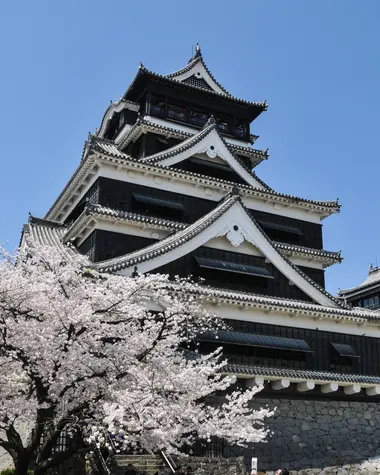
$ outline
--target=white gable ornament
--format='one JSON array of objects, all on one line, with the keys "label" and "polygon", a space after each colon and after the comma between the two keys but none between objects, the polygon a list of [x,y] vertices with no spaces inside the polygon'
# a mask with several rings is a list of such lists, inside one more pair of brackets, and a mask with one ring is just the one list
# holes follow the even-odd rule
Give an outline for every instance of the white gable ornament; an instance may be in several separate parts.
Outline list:
[{"label": "white gable ornament", "polygon": [[238,225],[234,224],[231,228],[226,235],[227,238],[235,248],[239,246],[244,242],[245,238],[243,234]]},{"label": "white gable ornament", "polygon": [[211,158],[215,158],[218,154],[217,155],[216,147],[213,145],[209,145],[206,150],[206,152],[207,156]]},{"label": "white gable ornament", "polygon": [[239,247],[247,238],[243,232],[242,228],[236,223],[232,223],[226,227],[214,237],[221,237],[225,236],[230,242],[234,247]]}]

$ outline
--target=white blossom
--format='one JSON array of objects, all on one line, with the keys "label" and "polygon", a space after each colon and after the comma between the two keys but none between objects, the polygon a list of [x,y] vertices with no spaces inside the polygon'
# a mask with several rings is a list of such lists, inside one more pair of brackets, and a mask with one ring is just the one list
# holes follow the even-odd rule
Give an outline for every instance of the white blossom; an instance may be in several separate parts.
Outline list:
[{"label": "white blossom", "polygon": [[[184,443],[191,444],[195,438],[206,438],[216,435],[236,444],[264,441],[267,432],[262,422],[271,413],[266,409],[255,411],[249,407],[249,401],[262,387],[256,387],[245,390],[229,390],[222,400],[215,398],[215,392],[226,391],[235,384],[236,378],[223,376],[224,361],[219,350],[210,355],[179,350],[192,344],[196,348],[194,341],[199,332],[220,327],[222,323],[205,309],[196,285],[186,280],[171,281],[168,276],[152,275],[129,278],[112,275],[101,275],[88,268],[89,262],[83,257],[50,247],[40,247],[30,243],[17,255],[17,261],[4,254],[0,266],[0,445],[10,452],[17,466],[20,456],[30,456],[37,464],[37,474],[56,463],[47,443],[65,428],[73,439],[79,434],[95,444],[109,444],[107,433],[113,433],[119,446],[132,446],[151,451],[163,450],[180,451]],[[13,430],[18,422],[27,423],[33,430],[27,444],[16,450],[18,442]],[[43,434],[45,446],[40,444]]]}]

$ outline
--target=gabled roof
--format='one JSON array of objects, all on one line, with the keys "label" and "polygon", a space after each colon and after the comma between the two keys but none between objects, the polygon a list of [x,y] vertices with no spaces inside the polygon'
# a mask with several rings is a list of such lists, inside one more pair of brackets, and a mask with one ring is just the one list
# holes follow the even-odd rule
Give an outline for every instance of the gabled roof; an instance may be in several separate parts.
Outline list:
[{"label": "gabled roof", "polygon": [[[87,203],[83,212],[68,229],[63,238],[63,242],[67,242],[74,238],[78,237],[86,227],[90,225],[94,217],[104,219],[116,223],[143,224],[157,229],[172,232],[185,229],[190,225],[186,223],[125,211],[117,210],[97,204]],[[324,260],[329,265],[342,262],[341,252],[338,252],[309,248],[297,245],[271,241],[274,246],[283,253],[288,256],[300,256],[304,258],[311,259]]]},{"label": "gabled roof", "polygon": [[197,42],[195,55],[191,58],[186,66],[175,72],[164,76],[165,77],[189,84],[199,85],[198,86],[221,94],[230,95],[226,89],[216,80],[204,62],[199,44]]},{"label": "gabled roof", "polygon": [[372,287],[380,287],[380,267],[373,267],[371,264],[367,278],[360,284],[358,286],[347,289],[343,289],[339,290],[339,295],[348,297],[351,294],[355,294],[368,289],[368,290]]},{"label": "gabled roof", "polygon": [[98,167],[99,161],[104,161],[112,164],[118,168],[123,166],[137,170],[141,170],[187,181],[212,187],[216,187],[221,190],[227,190],[235,186],[246,196],[254,196],[263,200],[272,200],[275,202],[297,206],[315,211],[326,213],[324,217],[340,211],[340,204],[336,201],[317,201],[293,196],[271,190],[255,188],[249,185],[236,184],[230,181],[211,177],[195,173],[177,169],[143,163],[139,160],[119,151],[113,141],[90,135],[89,139],[86,143],[81,162],[60,194],[46,214],[46,219],[53,219],[57,217],[61,208],[79,187],[83,187],[83,181],[85,181],[88,174],[93,172],[94,167]]},{"label": "gabled roof", "polygon": [[141,159],[142,163],[158,164],[162,166],[172,166],[197,154],[205,154],[210,158],[219,157],[249,185],[255,188],[270,190],[270,187],[260,180],[260,181],[246,168],[245,164],[232,153],[227,144],[217,129],[217,124],[214,118],[210,118],[201,131],[178,144],[166,150]]},{"label": "gabled roof", "polygon": [[[380,320],[379,313],[368,309],[357,308],[353,309],[347,309],[340,307],[334,307],[317,305],[311,302],[255,294],[239,291],[200,287],[199,291],[204,293],[211,302],[220,303],[227,303],[245,307],[250,307],[262,309],[268,312],[273,310],[283,312],[287,314],[304,315],[319,319],[331,319],[359,324],[364,324],[368,323],[379,324]],[[41,245],[58,246],[66,253],[76,252],[74,247],[65,245],[64,241],[69,228],[53,221],[31,217],[28,224],[24,225],[22,241],[28,237],[32,238],[34,242]],[[115,212],[106,208],[95,206],[96,207],[89,206],[89,213],[92,209],[96,213],[112,216],[114,216]],[[152,224],[156,218],[142,217],[147,223]],[[124,213],[126,219],[132,219],[132,213]],[[169,222],[164,219],[163,226],[169,226]]]},{"label": "gabled roof", "polygon": [[254,102],[238,98],[224,92],[218,92],[212,89],[208,89],[203,85],[196,81],[190,83],[186,82],[180,82],[178,79],[158,74],[147,69],[141,62],[138,71],[123,96],[123,99],[135,101],[140,97],[141,91],[144,86],[144,80],[147,79],[172,87],[179,89],[196,92],[201,95],[211,96],[216,99],[224,103],[234,104],[249,111],[250,119],[252,121],[256,119],[262,112],[267,110],[268,106],[267,102]]},{"label": "gabled roof", "polygon": [[104,153],[121,158],[128,157],[128,156],[119,150],[114,141],[102,137],[98,137],[95,135],[89,133],[88,139],[85,143],[84,150],[82,156],[82,161],[91,150],[96,150],[102,153]]},{"label": "gabled roof", "polygon": [[139,104],[134,102],[126,100],[122,98],[116,102],[111,102],[109,106],[105,112],[100,126],[96,133],[99,137],[103,137],[109,123],[115,113],[118,113],[125,109],[129,109],[137,112],[141,106]]},{"label": "gabled roof", "polygon": [[273,265],[295,285],[317,303],[330,307],[345,307],[345,305],[326,291],[304,273],[277,249],[256,221],[245,207],[235,188],[221,202],[216,208],[185,229],[173,234],[158,242],[138,251],[113,259],[98,263],[94,265],[101,271],[118,272],[129,275],[136,265],[139,272],[149,272],[183,256],[200,247],[211,239],[220,236],[225,236],[229,239],[233,246],[237,247],[245,240],[256,246]]},{"label": "gabled roof", "polygon": [[30,216],[28,223],[23,226],[20,247],[22,247],[26,239],[31,238],[36,243],[43,246],[50,246],[68,249],[63,243],[63,238],[67,231],[67,227],[57,222]]},{"label": "gabled roof", "polygon": [[[173,137],[181,139],[186,139],[195,135],[198,134],[198,130],[194,128],[194,132],[192,133],[181,130],[175,127],[175,124],[171,124],[168,122],[167,126],[156,123],[148,117],[141,116],[118,144],[119,149],[127,146],[131,142],[136,140],[146,131],[156,133],[170,137]],[[230,143],[227,137],[223,137],[224,140],[231,153],[238,154],[250,158],[252,163],[252,167],[257,165],[262,161],[269,158],[268,150],[259,150],[251,147]]]}]

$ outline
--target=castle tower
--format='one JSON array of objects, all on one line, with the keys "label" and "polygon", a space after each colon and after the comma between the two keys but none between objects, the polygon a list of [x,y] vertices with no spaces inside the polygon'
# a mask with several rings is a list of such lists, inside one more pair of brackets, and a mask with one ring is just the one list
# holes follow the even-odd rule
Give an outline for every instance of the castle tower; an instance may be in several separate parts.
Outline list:
[{"label": "castle tower", "polygon": [[[62,246],[69,242],[74,244],[78,252],[86,254],[100,272],[132,276],[136,273],[165,273],[202,279],[209,292],[209,305],[230,327],[217,336],[206,333],[199,338],[199,351],[210,351],[222,344],[229,363],[225,372],[236,374],[239,384],[251,385],[258,381],[266,382],[259,398],[280,408],[273,419],[274,434],[270,442],[245,451],[246,458],[257,455],[261,467],[269,469],[280,463],[296,468],[333,465],[346,456],[345,460],[369,456],[368,440],[357,440],[348,430],[346,410],[356,404],[358,414],[362,414],[380,400],[380,332],[379,319],[371,310],[352,308],[325,290],[325,268],[342,261],[340,253],[323,249],[322,221],[340,210],[338,202],[305,199],[274,190],[256,175],[256,170],[269,153],[256,148],[255,122],[267,108],[266,102],[253,102],[234,97],[211,75],[198,45],[195,54],[184,68],[166,76],[152,72],[141,65],[122,98],[108,107],[96,134],[89,136],[77,169],[43,219],[31,218],[23,233],[43,243]],[[222,453],[234,451],[221,444],[218,450]],[[358,416],[370,427],[368,419]]]}]

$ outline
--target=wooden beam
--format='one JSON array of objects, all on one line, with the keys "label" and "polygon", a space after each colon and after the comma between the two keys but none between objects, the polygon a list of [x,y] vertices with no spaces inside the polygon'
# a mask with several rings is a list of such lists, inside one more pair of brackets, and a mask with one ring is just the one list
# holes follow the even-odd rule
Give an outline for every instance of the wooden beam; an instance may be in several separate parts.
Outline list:
[{"label": "wooden beam", "polygon": [[361,386],[358,384],[353,384],[349,386],[346,386],[344,389],[344,393],[348,395],[356,394],[360,392],[361,390]]},{"label": "wooden beam", "polygon": [[281,380],[273,381],[272,384],[272,388],[275,390],[279,390],[283,389],[288,388],[290,384],[290,380],[286,379],[279,379]]},{"label": "wooden beam", "polygon": [[334,392],[338,390],[338,384],[336,383],[329,383],[321,385],[321,389],[322,393],[327,393]]},{"label": "wooden beam", "polygon": [[246,382],[246,387],[251,388],[258,385],[263,385],[264,383],[264,378],[259,376],[255,376],[254,378],[247,379]]},{"label": "wooden beam", "polygon": [[374,386],[366,389],[366,394],[370,396],[380,395],[380,386]]},{"label": "wooden beam", "polygon": [[307,391],[312,390],[315,388],[315,382],[313,381],[305,381],[301,383],[298,383],[297,385],[297,389],[299,392],[303,392]]}]

